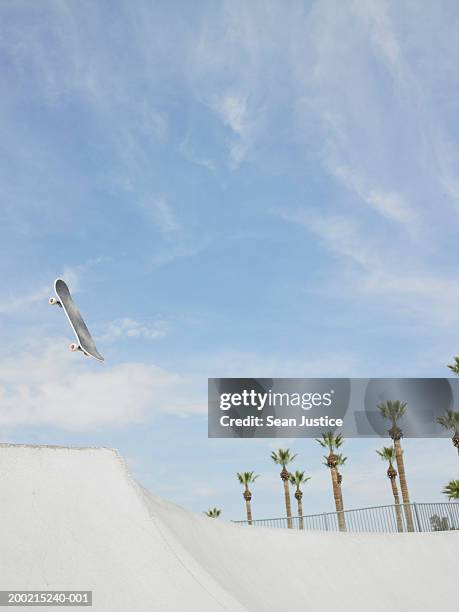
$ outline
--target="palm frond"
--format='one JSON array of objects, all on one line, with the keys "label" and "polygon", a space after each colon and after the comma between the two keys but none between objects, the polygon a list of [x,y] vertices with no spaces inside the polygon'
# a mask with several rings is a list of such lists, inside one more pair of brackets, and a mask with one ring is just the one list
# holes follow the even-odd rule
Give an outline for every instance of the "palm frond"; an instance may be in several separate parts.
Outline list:
[{"label": "palm frond", "polygon": [[455,432],[459,430],[459,411],[447,410],[445,415],[441,416],[436,419],[439,424],[446,429]]},{"label": "palm frond", "polygon": [[457,357],[454,357],[455,363],[447,366],[454,374],[459,375],[459,356],[455,356]]},{"label": "palm frond", "polygon": [[332,431],[322,432],[322,439],[315,439],[322,447],[328,449],[330,453],[334,453],[336,449],[340,448],[344,441],[342,434],[334,435]]},{"label": "palm frond", "polygon": [[245,472],[237,473],[237,477],[239,481],[242,485],[246,486],[255,482],[259,475],[255,475],[253,471],[249,472]]},{"label": "palm frond", "polygon": [[383,461],[388,461],[391,465],[395,460],[395,450],[393,446],[389,446],[391,447],[384,447],[380,450],[376,450],[377,454],[380,456]]},{"label": "palm frond", "polygon": [[442,492],[443,494],[447,495],[450,500],[459,500],[459,480],[452,480],[445,486]]},{"label": "palm frond", "polygon": [[397,421],[403,417],[406,411],[407,406],[407,402],[402,402],[398,400],[388,400],[377,405],[377,407],[382,417],[391,421],[394,427],[397,426]]},{"label": "palm frond", "polygon": [[290,449],[283,449],[279,448],[278,450],[271,453],[271,458],[275,463],[280,465],[284,468],[296,458],[298,454],[291,454]]},{"label": "palm frond", "polygon": [[293,473],[290,473],[290,475],[289,479],[292,485],[296,486],[298,488],[303,484],[305,484],[311,477],[305,475],[305,471],[298,471],[298,470]]},{"label": "palm frond", "polygon": [[207,516],[211,518],[216,518],[220,516],[221,512],[221,510],[215,507],[214,508],[210,508],[206,511],[203,513]]}]

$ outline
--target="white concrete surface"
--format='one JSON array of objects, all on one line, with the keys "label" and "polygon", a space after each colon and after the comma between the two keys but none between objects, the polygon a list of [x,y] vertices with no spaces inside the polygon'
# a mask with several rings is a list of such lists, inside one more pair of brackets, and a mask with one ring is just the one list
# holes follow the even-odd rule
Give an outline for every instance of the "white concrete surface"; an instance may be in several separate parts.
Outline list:
[{"label": "white concrete surface", "polygon": [[457,586],[459,578],[459,532],[423,534],[363,535],[247,528],[193,514],[148,493],[133,480],[117,452],[109,449],[71,449],[56,447],[0,445],[0,590],[93,590],[93,610],[98,612],[205,611],[275,611],[366,612],[424,612],[454,610],[457,606]]}]

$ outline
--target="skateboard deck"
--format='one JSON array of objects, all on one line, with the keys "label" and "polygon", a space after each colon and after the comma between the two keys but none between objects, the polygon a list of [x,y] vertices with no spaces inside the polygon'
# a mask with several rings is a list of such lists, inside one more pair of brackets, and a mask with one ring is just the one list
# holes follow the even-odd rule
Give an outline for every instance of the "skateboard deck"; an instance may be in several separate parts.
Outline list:
[{"label": "skateboard deck", "polygon": [[85,354],[92,357],[100,362],[105,361],[103,357],[98,351],[94,341],[77,307],[74,302],[67,285],[63,279],[56,279],[54,286],[56,295],[58,299],[50,298],[49,302],[53,305],[58,305],[62,307],[76,336],[78,344],[69,345],[72,351],[80,350]]}]

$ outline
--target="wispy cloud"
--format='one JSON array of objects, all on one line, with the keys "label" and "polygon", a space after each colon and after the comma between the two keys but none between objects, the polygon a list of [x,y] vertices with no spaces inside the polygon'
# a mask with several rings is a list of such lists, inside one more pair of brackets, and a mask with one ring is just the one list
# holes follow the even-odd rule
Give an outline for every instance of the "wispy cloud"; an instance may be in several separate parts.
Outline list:
[{"label": "wispy cloud", "polygon": [[[438,53],[428,42],[429,50],[419,51],[427,41],[419,32],[429,30],[427,19],[435,19],[434,15],[414,14],[412,7],[388,2],[353,3],[334,7],[326,3],[316,3],[308,18],[312,34],[302,45],[303,54],[296,54],[295,73],[298,77],[297,94],[301,96],[296,119],[300,131],[322,140],[320,151],[323,166],[338,185],[345,187],[354,198],[339,197],[334,201],[341,209],[345,206],[351,215],[362,216],[361,204],[367,204],[374,213],[403,227],[411,239],[428,242],[438,238],[437,231],[445,221],[438,218],[438,205],[440,201],[443,219],[449,209],[457,224],[454,196],[445,198],[445,182],[455,191],[451,162],[451,140],[448,127],[451,115],[440,113],[434,96],[436,76],[434,71],[423,69],[414,50],[421,52],[426,62]],[[450,55],[457,56],[458,49],[453,37],[445,33]],[[374,232],[378,232],[376,217],[372,222]],[[414,20],[417,27],[407,28]]]},{"label": "wispy cloud", "polygon": [[82,280],[89,277],[92,277],[99,266],[111,261],[111,258],[107,256],[99,256],[85,261],[81,264],[69,265],[64,266],[60,272],[58,269],[57,277],[64,279],[71,289],[72,293],[76,293],[80,291]]},{"label": "wispy cloud", "polygon": [[305,10],[301,3],[292,3],[287,11],[275,3],[255,2],[249,6],[238,0],[234,2],[224,2],[213,7],[200,22],[197,37],[190,42],[189,79],[191,91],[198,102],[211,110],[227,130],[223,141],[227,150],[229,169],[233,171],[256,158],[256,150],[263,149],[276,140],[279,144],[279,134],[273,127],[273,118],[284,113],[285,92],[290,86],[285,79],[290,67],[291,37],[299,20],[305,25]]},{"label": "wispy cloud", "polygon": [[[50,278],[48,284],[32,288],[33,289],[23,295],[21,286],[16,287],[15,293],[10,296],[0,296],[0,314],[10,314],[16,312],[21,312],[46,301],[50,297],[54,295],[54,287],[53,289],[54,278]],[[81,285],[81,279],[91,274],[94,268],[110,259],[106,257],[99,257],[87,261],[81,264],[66,266],[56,272],[56,277],[63,278],[67,283],[74,294],[79,292]]]},{"label": "wispy cloud", "polygon": [[355,172],[348,168],[341,166],[329,168],[337,178],[342,181],[344,185],[354,192],[362,201],[367,203],[376,211],[386,218],[401,224],[408,233],[412,234],[415,228],[414,226],[417,216],[414,208],[405,200],[404,196],[396,192],[384,191],[381,189],[366,185],[364,180]]},{"label": "wispy cloud", "polygon": [[89,431],[102,425],[116,427],[145,422],[158,414],[165,413],[177,415],[204,412],[206,405],[198,400],[190,382],[185,378],[151,364],[129,362],[117,365],[100,366],[66,350],[66,341],[55,338],[44,346],[31,346],[21,353],[16,353],[14,358],[0,357],[0,426],[11,428],[19,426],[46,426],[79,431]]},{"label": "wispy cloud", "polygon": [[231,129],[234,137],[230,145],[230,164],[232,168],[237,168],[245,159],[250,148],[250,126],[248,118],[247,99],[246,95],[239,93],[229,92],[218,99],[215,105],[215,109],[225,125]]},{"label": "wispy cloud", "polygon": [[105,341],[112,341],[123,338],[140,338],[152,340],[162,337],[167,334],[167,326],[165,322],[160,320],[144,322],[140,322],[128,317],[123,317],[105,324],[101,332],[97,336],[98,340]]},{"label": "wispy cloud", "polygon": [[211,241],[210,237],[205,237],[205,236],[193,241],[187,240],[179,241],[175,244],[167,245],[157,253],[151,257],[149,264],[152,269],[160,268],[182,258],[192,257],[198,254],[207,248]]},{"label": "wispy cloud", "polygon": [[14,313],[28,308],[44,300],[51,295],[49,286],[44,286],[30,293],[20,297],[3,297],[0,301],[0,314],[5,314]]},{"label": "wispy cloud", "polygon": [[194,149],[190,140],[190,134],[187,134],[180,144],[179,149],[186,159],[196,165],[201,166],[212,172],[216,172],[216,164],[211,158],[206,155],[199,153]]},{"label": "wispy cloud", "polygon": [[392,311],[395,307],[399,314],[411,316],[440,325],[450,325],[459,321],[459,314],[456,308],[459,298],[459,282],[454,276],[440,275],[430,270],[426,264],[420,265],[416,257],[407,257],[403,250],[404,242],[401,247],[394,241],[384,242],[384,236],[372,234],[366,224],[360,224],[353,218],[320,213],[313,210],[288,210],[280,208],[272,211],[285,220],[298,224],[319,238],[322,243],[330,253],[340,256],[335,265],[344,271],[344,278],[339,282],[333,277],[333,283],[327,283],[327,289],[332,292],[348,295],[360,295],[380,302],[381,298]]},{"label": "wispy cloud", "polygon": [[150,199],[144,201],[141,206],[145,213],[157,226],[163,235],[163,236],[168,237],[173,233],[175,233],[181,229],[172,206],[167,202],[165,198],[161,197],[160,198]]}]

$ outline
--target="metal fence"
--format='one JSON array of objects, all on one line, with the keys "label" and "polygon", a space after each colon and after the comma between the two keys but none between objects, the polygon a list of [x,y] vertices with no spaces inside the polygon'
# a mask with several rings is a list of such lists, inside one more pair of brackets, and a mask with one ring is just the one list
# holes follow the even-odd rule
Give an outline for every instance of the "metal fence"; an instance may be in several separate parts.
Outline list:
[{"label": "metal fence", "polygon": [[[366,533],[392,533],[412,531],[419,532],[425,532],[459,530],[459,503],[439,502],[441,503],[417,503],[368,507],[343,511],[345,530],[349,532]],[[291,529],[303,530],[340,531],[338,512],[325,513],[291,517]],[[251,526],[278,528],[288,528],[288,518],[258,519],[252,521]],[[249,525],[248,521],[233,521],[238,524]],[[413,529],[407,529],[412,517]]]}]

